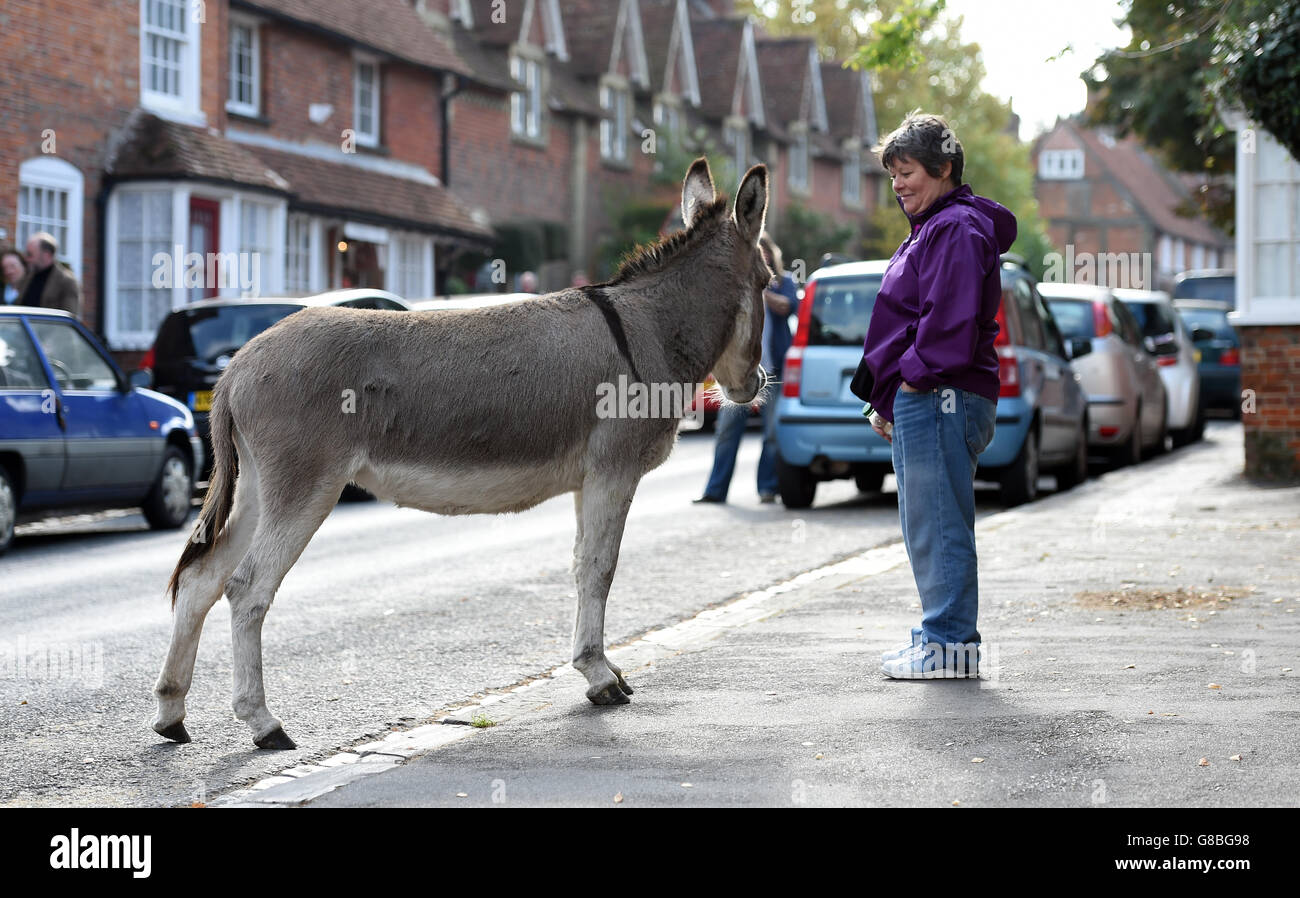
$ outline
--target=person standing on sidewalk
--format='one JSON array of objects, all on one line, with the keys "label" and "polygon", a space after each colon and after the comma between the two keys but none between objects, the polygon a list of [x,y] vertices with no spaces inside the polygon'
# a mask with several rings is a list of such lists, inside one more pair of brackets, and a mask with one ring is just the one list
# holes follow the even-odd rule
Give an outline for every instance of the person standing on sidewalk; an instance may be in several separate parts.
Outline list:
[{"label": "person standing on sidewalk", "polygon": [[20,294],[19,303],[30,306],[60,309],[70,312],[75,318],[80,318],[82,306],[81,288],[75,276],[61,266],[57,260],[58,246],[56,238],[47,232],[36,232],[27,239],[26,256],[29,267],[28,273],[19,287]]},{"label": "person standing on sidewalk", "polygon": [[[765,313],[761,363],[765,371],[771,373],[777,384],[781,382],[784,359],[792,338],[787,318],[798,310],[798,288],[790,274],[784,271],[781,250],[765,231],[759,239],[760,251],[775,277],[764,293]],[[713,467],[703,494],[694,503],[722,503],[726,501],[739,447],[751,412],[748,405],[726,404],[719,410]],[[772,389],[762,405],[763,442],[757,472],[757,486],[761,503],[774,503],[777,491],[775,419],[776,391]]]},{"label": "person standing on sidewalk", "polygon": [[992,439],[1000,385],[994,341],[1001,293],[1000,254],[1008,250],[1018,231],[1014,215],[998,203],[977,195],[961,181],[964,164],[963,146],[943,118],[916,110],[875,149],[891,177],[897,201],[912,226],[910,235],[894,254],[883,277],[864,344],[864,360],[874,379],[870,394],[873,430],[892,443],[901,529],[923,608],[921,625],[912,629],[910,643],[882,656],[882,673],[889,678],[921,679],[978,676],[979,653],[977,556],[974,529],[974,477],[978,456]]}]

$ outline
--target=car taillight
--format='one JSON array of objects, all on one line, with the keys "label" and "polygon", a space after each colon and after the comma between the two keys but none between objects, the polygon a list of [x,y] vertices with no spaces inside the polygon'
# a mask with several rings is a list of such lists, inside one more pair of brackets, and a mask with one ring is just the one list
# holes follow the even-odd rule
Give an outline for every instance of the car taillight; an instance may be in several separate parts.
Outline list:
[{"label": "car taillight", "polygon": [[1236,366],[1240,365],[1240,360],[1239,349],[1235,347],[1222,350],[1219,359],[1219,364]]},{"label": "car taillight", "polygon": [[155,363],[155,351],[154,347],[150,347],[137,366],[139,370],[153,370]]},{"label": "car taillight", "polygon": [[998,331],[995,337],[994,346],[997,347],[1010,346],[1011,342],[1009,333],[1007,328],[1004,307],[1007,294],[1003,292],[1003,300],[999,305],[995,320],[998,326]]},{"label": "car taillight", "polygon": [[999,378],[1000,382],[999,397],[1019,397],[1021,388],[1020,384],[1018,363],[1013,349],[1009,346],[1000,346],[997,350],[999,362]]},{"label": "car taillight", "polygon": [[1097,301],[1093,303],[1094,331],[1096,337],[1105,337],[1113,331],[1105,302],[1101,301]]},{"label": "car taillight", "polygon": [[1178,356],[1173,354],[1156,357],[1158,366],[1172,366],[1177,364],[1178,360]]},{"label": "car taillight", "polygon": [[797,328],[792,343],[793,347],[804,347],[808,345],[811,317],[811,312],[814,301],[816,286],[816,282],[812,281],[805,287],[803,297],[800,303],[797,319]]},{"label": "car taillight", "polygon": [[[803,345],[792,345],[786,354],[782,371],[782,390],[781,395],[785,397],[798,397],[800,393],[800,387],[803,349]],[[799,329],[803,330],[802,320]]]}]

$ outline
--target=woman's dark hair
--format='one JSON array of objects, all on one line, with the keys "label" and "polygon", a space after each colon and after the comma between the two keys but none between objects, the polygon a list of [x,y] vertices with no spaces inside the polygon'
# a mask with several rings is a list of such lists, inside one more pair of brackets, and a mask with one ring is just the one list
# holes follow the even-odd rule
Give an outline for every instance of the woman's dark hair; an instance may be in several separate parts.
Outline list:
[{"label": "woman's dark hair", "polygon": [[5,256],[13,255],[19,260],[25,273],[28,267],[24,255],[15,247],[11,247],[0,248],[0,263]]},{"label": "woman's dark hair", "polygon": [[886,170],[894,163],[908,158],[921,165],[931,177],[939,178],[945,161],[952,164],[950,177],[954,186],[961,186],[964,167],[964,149],[954,132],[943,117],[922,112],[918,108],[907,115],[899,127],[889,134],[873,149]]}]

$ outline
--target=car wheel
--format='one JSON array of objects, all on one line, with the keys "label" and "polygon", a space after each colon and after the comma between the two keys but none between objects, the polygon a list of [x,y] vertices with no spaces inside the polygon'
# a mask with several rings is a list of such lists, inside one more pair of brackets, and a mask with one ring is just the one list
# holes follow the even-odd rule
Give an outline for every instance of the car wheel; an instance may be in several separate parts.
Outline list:
[{"label": "car wheel", "polygon": [[1069,464],[1057,470],[1056,475],[1058,489],[1062,491],[1071,489],[1088,479],[1088,450],[1087,441],[1088,427],[1085,419],[1081,426],[1076,440],[1077,444],[1075,459]]},{"label": "car wheel", "polygon": [[1037,497],[1037,484],[1039,473],[1038,435],[1035,428],[1031,426],[1016,458],[1003,472],[1000,479],[1002,501],[1005,506],[1012,507],[1031,502]]},{"label": "car wheel", "polygon": [[882,488],[885,472],[882,468],[858,469],[854,476],[856,486],[861,493],[870,493],[879,492]]},{"label": "car wheel", "polygon": [[158,478],[143,505],[143,514],[153,529],[178,529],[189,519],[192,508],[191,501],[194,490],[194,483],[190,463],[180,449],[168,445]]},{"label": "car wheel", "polygon": [[778,486],[784,508],[793,509],[801,509],[810,507],[815,496],[817,481],[809,468],[789,464],[778,456],[777,463]]},{"label": "car wheel", "polygon": [[17,498],[10,475],[5,467],[0,466],[0,554],[4,554],[10,547],[13,540],[17,509]]}]

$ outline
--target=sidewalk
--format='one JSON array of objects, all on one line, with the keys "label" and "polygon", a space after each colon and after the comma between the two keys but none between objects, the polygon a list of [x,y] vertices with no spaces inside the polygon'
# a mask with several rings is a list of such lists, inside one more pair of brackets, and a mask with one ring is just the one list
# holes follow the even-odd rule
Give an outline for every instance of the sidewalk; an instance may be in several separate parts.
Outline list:
[{"label": "sidewalk", "polygon": [[301,768],[220,800],[217,805],[407,806],[576,805],[615,806],[954,806],[1295,806],[1296,748],[1300,734],[1295,668],[1300,670],[1300,488],[1262,489],[1241,481],[1241,427],[1215,423],[1206,442],[983,521],[977,530],[981,564],[981,630],[991,663],[980,681],[889,681],[879,674],[879,653],[902,643],[921,612],[900,542],[750,596],[610,652],[637,692],[628,706],[598,709],[583,698],[583,680],[568,666],[519,690],[449,716],[466,720],[480,713],[496,725],[484,729],[435,723],[339,754],[323,765]]}]

